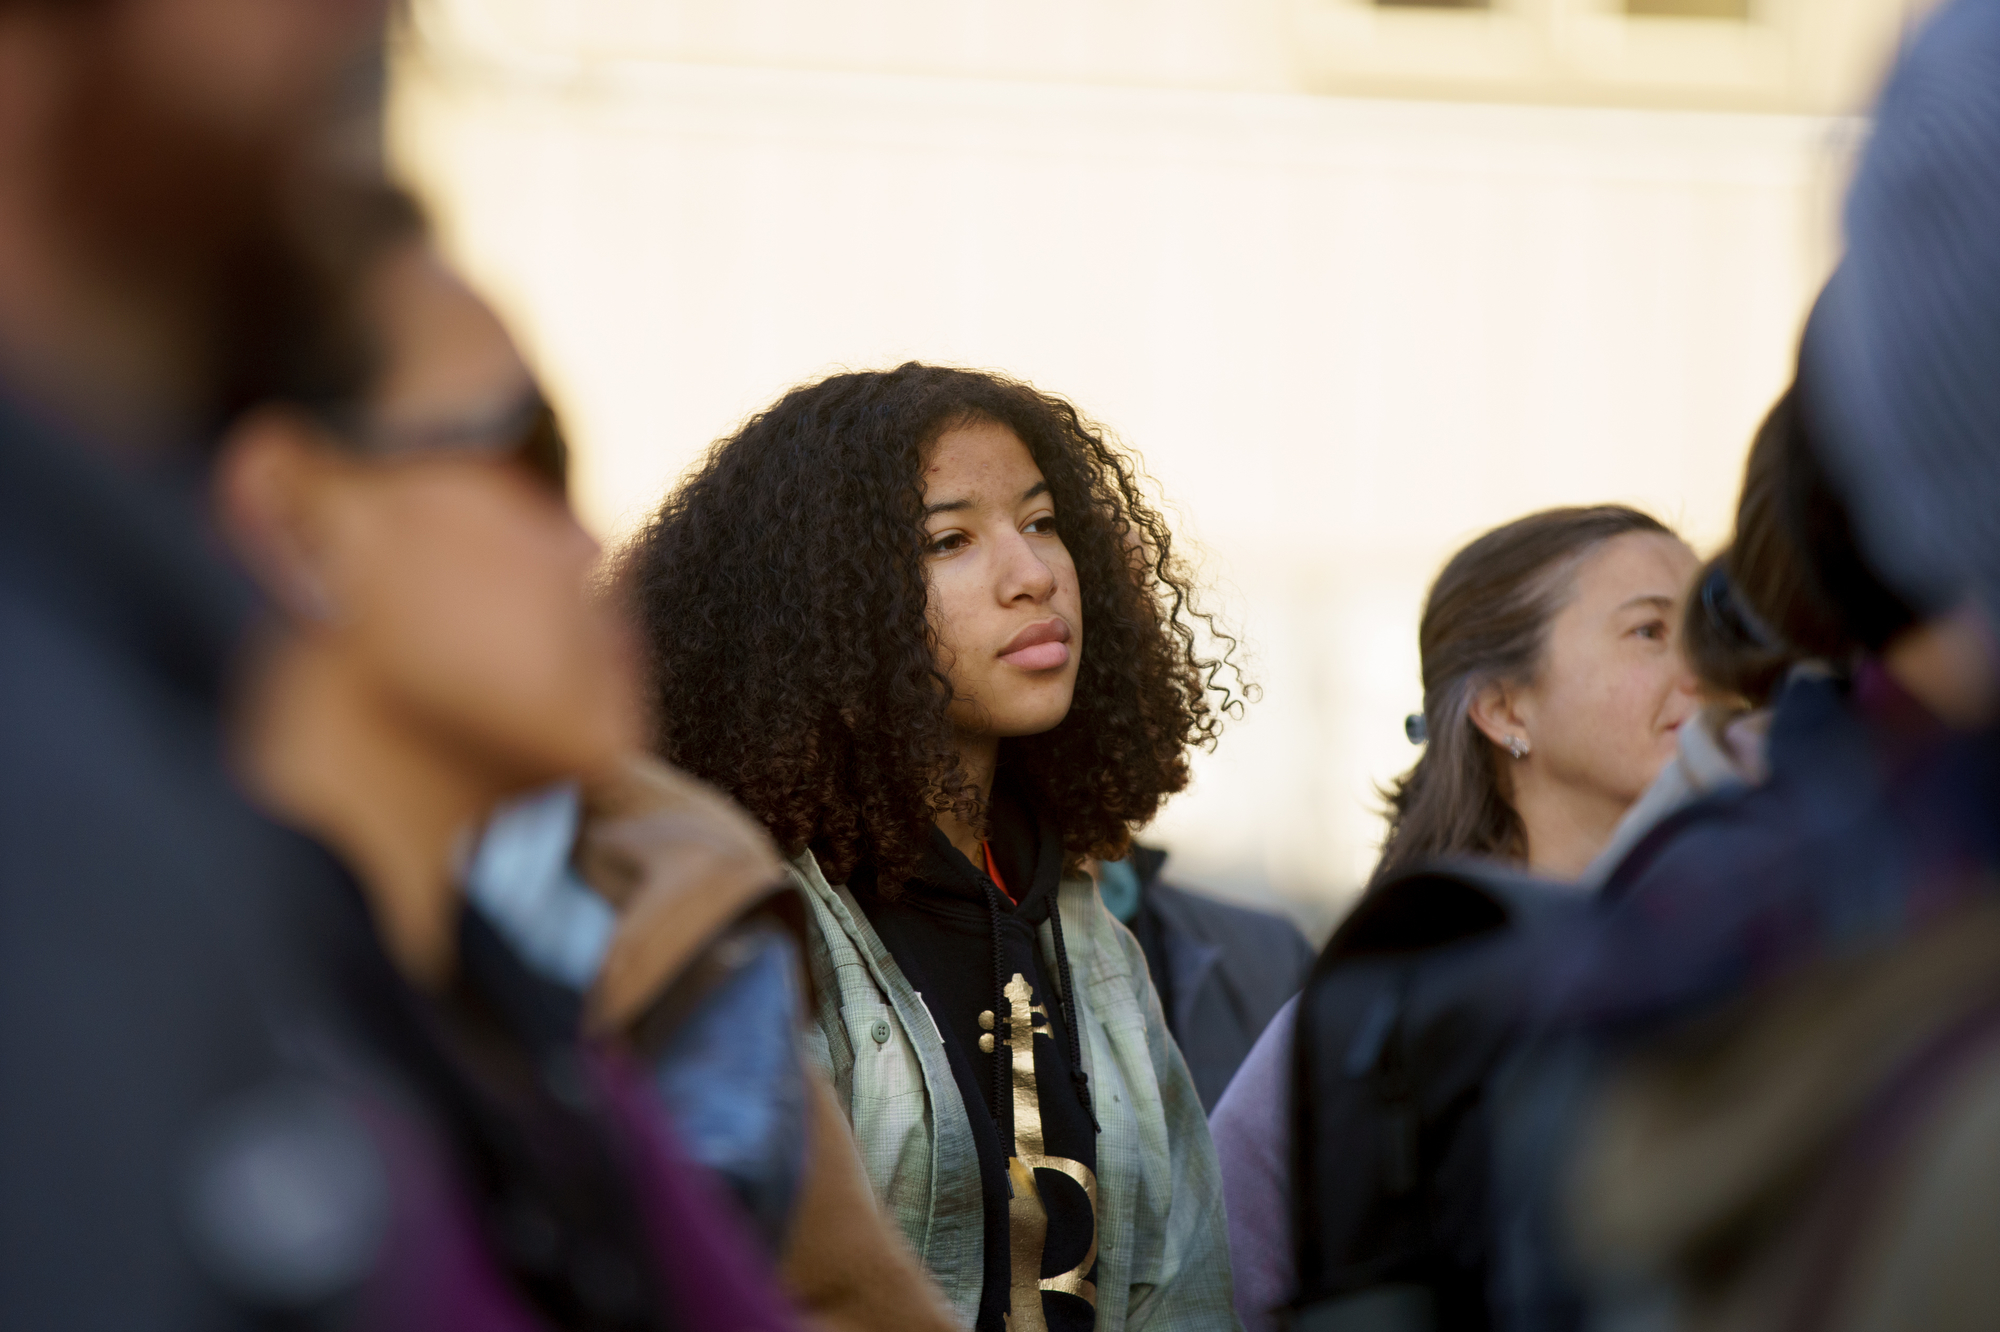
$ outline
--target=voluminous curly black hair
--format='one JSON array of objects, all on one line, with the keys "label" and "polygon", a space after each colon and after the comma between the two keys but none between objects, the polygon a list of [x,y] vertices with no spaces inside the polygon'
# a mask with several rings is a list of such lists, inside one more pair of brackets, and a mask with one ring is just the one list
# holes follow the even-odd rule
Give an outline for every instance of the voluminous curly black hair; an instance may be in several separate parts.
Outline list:
[{"label": "voluminous curly black hair", "polygon": [[[952,745],[949,682],[938,667],[924,574],[923,469],[928,449],[948,428],[983,419],[1011,428],[1027,446],[1051,491],[1058,530],[1078,570],[1085,640],[1070,714],[1048,734],[1003,741],[1001,759],[1061,827],[1067,860],[1124,855],[1132,832],[1187,783],[1189,747],[1214,743],[1224,715],[1240,713],[1244,682],[1229,657],[1235,643],[1196,607],[1166,524],[1140,493],[1135,465],[1068,402],[995,374],[910,362],[890,371],[840,374],[792,391],[711,450],[621,555],[621,578],[641,620],[658,713],[658,747],[665,757],[727,791],[763,821],[789,855],[811,846],[830,882],[841,883],[866,861],[891,893],[917,870],[935,815],[950,809],[982,827],[984,812]],[[1207,656],[1195,624],[1208,628],[1215,653]]]}]

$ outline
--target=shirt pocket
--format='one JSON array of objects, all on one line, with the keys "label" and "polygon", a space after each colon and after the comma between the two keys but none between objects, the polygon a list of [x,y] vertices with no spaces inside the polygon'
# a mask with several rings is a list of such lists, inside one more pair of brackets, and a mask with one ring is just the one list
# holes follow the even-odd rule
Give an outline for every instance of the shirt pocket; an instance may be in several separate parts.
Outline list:
[{"label": "shirt pocket", "polygon": [[853,1094],[858,1116],[862,1104],[888,1105],[921,1098],[923,1090],[922,1070],[916,1051],[893,1007],[877,999],[850,998],[843,1006],[842,1017],[854,1059]]},{"label": "shirt pocket", "polygon": [[[932,1147],[923,1073],[915,1048],[906,1037],[894,1009],[883,1001],[851,1000],[843,1006],[842,1019],[854,1052],[854,1075],[851,1088],[851,1118],[857,1147],[870,1182],[893,1214],[906,1223],[929,1212]],[[921,1252],[922,1234],[908,1235]]]}]

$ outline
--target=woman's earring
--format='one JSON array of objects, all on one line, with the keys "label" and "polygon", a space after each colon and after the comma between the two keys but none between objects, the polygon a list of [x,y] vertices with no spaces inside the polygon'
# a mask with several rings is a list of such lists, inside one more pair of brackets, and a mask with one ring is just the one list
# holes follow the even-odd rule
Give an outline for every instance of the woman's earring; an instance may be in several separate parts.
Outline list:
[{"label": "woman's earring", "polygon": [[1529,753],[1529,746],[1523,738],[1518,736],[1510,736],[1506,743],[1507,750],[1512,757],[1517,760],[1524,758]]}]

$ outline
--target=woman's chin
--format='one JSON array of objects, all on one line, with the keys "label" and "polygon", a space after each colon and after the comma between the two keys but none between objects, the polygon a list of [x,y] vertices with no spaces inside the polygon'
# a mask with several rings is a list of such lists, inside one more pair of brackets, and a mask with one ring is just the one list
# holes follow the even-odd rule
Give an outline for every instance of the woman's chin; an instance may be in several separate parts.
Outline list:
[{"label": "woman's chin", "polygon": [[1010,710],[1002,717],[996,719],[995,735],[1000,738],[1022,738],[1046,733],[1058,727],[1066,718],[1070,710],[1070,695],[1065,691],[1059,706],[1025,707]]}]

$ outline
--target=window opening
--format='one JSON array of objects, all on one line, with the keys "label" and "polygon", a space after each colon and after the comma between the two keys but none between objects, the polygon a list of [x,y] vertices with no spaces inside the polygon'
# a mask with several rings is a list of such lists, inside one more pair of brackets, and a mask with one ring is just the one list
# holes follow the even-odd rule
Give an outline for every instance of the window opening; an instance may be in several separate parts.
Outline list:
[{"label": "window opening", "polygon": [[1718,19],[1746,21],[1750,18],[1751,0],[1623,0],[1627,15]]}]

